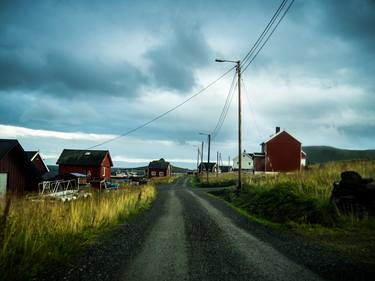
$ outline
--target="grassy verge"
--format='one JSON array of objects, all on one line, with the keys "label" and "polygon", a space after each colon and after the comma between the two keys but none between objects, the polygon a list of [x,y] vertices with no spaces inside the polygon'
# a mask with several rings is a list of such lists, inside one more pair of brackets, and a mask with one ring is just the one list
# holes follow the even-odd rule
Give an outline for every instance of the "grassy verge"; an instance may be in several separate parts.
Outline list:
[{"label": "grassy verge", "polygon": [[[375,177],[375,161],[346,161],[345,162],[329,163],[324,165],[312,166],[309,170],[300,172],[274,175],[245,175],[245,184],[239,198],[235,195],[232,189],[213,191],[212,194],[225,200],[239,210],[257,219],[258,222],[286,230],[316,241],[325,246],[336,249],[360,262],[375,265],[375,219],[353,213],[346,215],[340,213],[335,206],[330,203],[329,199],[331,194],[333,181],[339,181],[341,172],[345,170],[356,170],[364,177]],[[219,184],[233,178],[235,175],[229,175],[221,174]],[[216,176],[212,175],[210,179],[210,185],[215,186]]]},{"label": "grassy verge", "polygon": [[[97,235],[111,229],[117,225],[124,222],[148,206],[157,194],[153,185],[147,185],[140,188],[132,188],[108,192],[94,193],[92,197],[71,202],[43,201],[32,201],[24,199],[13,199],[10,208],[6,224],[1,227],[0,231],[3,237],[0,250],[0,273],[3,280],[28,280],[52,264],[62,263],[93,240]],[[1,207],[2,211],[5,203],[1,203]]]},{"label": "grassy verge", "polygon": [[164,184],[171,184],[176,182],[180,176],[169,176],[167,177],[155,177],[151,178],[151,183],[155,185]]}]

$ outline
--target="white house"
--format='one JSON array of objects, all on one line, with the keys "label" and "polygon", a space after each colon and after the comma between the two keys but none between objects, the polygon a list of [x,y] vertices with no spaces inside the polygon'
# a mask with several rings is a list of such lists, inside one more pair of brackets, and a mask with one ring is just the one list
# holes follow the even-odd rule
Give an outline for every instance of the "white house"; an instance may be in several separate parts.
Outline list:
[{"label": "white house", "polygon": [[[245,150],[242,155],[242,170],[253,170],[254,166],[254,164],[252,154],[248,153]],[[233,160],[233,170],[238,170],[239,168],[239,158],[237,155]]]}]

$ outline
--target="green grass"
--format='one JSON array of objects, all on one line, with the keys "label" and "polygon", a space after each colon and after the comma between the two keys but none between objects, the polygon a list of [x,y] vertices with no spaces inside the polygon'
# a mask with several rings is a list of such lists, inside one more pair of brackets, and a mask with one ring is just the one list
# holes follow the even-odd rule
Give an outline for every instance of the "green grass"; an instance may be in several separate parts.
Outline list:
[{"label": "green grass", "polygon": [[[354,213],[346,215],[340,213],[336,207],[330,203],[330,198],[334,181],[339,181],[341,172],[347,170],[357,171],[363,177],[370,177],[375,178],[375,161],[343,161],[311,166],[308,170],[292,173],[283,173],[271,175],[262,174],[254,175],[245,173],[244,184],[240,196],[236,196],[233,189],[226,189],[210,193],[225,200],[238,209],[255,218],[259,219],[262,223],[269,222],[272,226],[288,230],[338,250],[363,262],[369,262],[375,265],[375,219]],[[230,183],[237,178],[235,173],[231,174],[211,175],[209,180],[210,186],[221,185],[226,182]],[[200,182],[205,181],[205,176],[201,176]]]},{"label": "green grass", "polygon": [[180,176],[166,176],[164,177],[155,177],[151,178],[151,183],[155,185],[166,184],[170,184],[175,183]]},{"label": "green grass", "polygon": [[[157,194],[153,185],[147,185],[140,188],[132,188],[108,192],[95,192],[92,197],[64,203],[56,201],[34,201],[23,199],[12,199],[6,224],[1,226],[0,232],[3,236],[0,251],[0,273],[3,280],[28,280],[49,266],[58,263],[62,263],[91,242],[96,236],[111,229],[120,223],[124,222],[148,206]],[[4,208],[4,201],[0,206],[2,211]]]}]

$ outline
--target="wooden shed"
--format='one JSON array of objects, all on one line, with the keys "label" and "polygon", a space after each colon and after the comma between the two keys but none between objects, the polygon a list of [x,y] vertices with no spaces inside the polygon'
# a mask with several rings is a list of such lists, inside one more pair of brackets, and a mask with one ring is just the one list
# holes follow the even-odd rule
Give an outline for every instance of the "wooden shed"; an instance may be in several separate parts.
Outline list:
[{"label": "wooden shed", "polygon": [[198,167],[198,171],[201,173],[203,172],[207,172],[208,169],[208,172],[212,172],[213,173],[217,171],[217,163],[215,162],[209,162],[211,163],[205,162],[201,162]]},{"label": "wooden shed", "polygon": [[110,180],[111,176],[111,168],[113,164],[109,151],[105,150],[82,150],[64,149],[56,163],[59,165],[59,177],[72,173],[77,173],[81,174],[86,175],[88,181],[95,181]]},{"label": "wooden shed", "polygon": [[170,163],[161,158],[161,159],[153,161],[150,162],[148,166],[147,173],[148,178],[154,177],[158,177],[171,176],[171,167]]},{"label": "wooden shed", "polygon": [[22,195],[26,191],[36,190],[35,182],[36,183],[35,178],[39,175],[37,171],[30,160],[20,144],[17,140],[11,139],[1,139],[0,142],[0,196],[2,196],[6,193],[10,193],[16,195]]}]

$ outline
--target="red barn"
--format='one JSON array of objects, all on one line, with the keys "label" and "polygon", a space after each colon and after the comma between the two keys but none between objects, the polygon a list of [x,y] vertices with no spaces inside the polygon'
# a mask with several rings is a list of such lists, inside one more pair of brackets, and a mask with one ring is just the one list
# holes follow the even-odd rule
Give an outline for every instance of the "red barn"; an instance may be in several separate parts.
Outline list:
[{"label": "red barn", "polygon": [[149,164],[147,171],[147,174],[149,178],[154,177],[158,177],[171,176],[171,167],[170,163],[161,158],[160,160],[151,161]]},{"label": "red barn", "polygon": [[113,164],[109,151],[105,150],[80,150],[64,149],[56,163],[59,165],[59,176],[63,176],[70,173],[78,173],[83,174],[87,176],[88,180],[96,181],[109,180],[111,177],[111,168]]},{"label": "red barn", "polygon": [[302,149],[301,142],[285,131],[280,131],[280,127],[276,127],[276,132],[266,141],[261,144],[262,148],[262,153],[255,153],[255,167],[256,171],[273,172],[286,172],[300,170],[302,161]]},{"label": "red barn", "polygon": [[38,189],[36,185],[39,174],[23,149],[19,142],[16,140],[1,139],[0,142],[0,197],[6,193],[10,193],[16,195],[22,195],[26,191],[30,191]]}]

